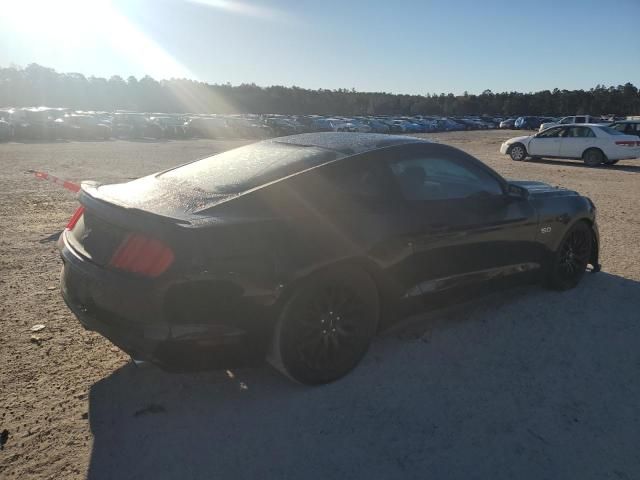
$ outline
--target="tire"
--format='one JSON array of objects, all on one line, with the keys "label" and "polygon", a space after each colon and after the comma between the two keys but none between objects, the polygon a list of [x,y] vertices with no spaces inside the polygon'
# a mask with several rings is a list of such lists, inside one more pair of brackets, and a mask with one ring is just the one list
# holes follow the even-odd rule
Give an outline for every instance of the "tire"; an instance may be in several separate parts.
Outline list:
[{"label": "tire", "polygon": [[548,279],[547,283],[550,288],[557,290],[565,290],[573,288],[579,283],[585,271],[591,257],[591,253],[593,246],[593,234],[591,229],[587,223],[580,221],[568,230],[558,248],[551,260]]},{"label": "tire", "polygon": [[613,165],[617,164],[619,160],[604,160],[604,164],[607,165]]},{"label": "tire", "polygon": [[357,365],[365,354],[377,330],[380,311],[378,292],[375,283],[365,271],[350,267],[341,267],[322,272],[305,281],[289,298],[282,309],[275,327],[271,350],[267,359],[277,369],[295,381],[308,385],[316,385],[332,382],[344,376]]},{"label": "tire", "polygon": [[605,158],[602,152],[598,149],[593,148],[585,151],[582,157],[585,164],[590,167],[597,167],[605,161]]},{"label": "tire", "polygon": [[510,147],[509,152],[508,152],[512,160],[517,161],[521,161],[525,160],[527,155],[526,148],[520,143],[516,143]]}]

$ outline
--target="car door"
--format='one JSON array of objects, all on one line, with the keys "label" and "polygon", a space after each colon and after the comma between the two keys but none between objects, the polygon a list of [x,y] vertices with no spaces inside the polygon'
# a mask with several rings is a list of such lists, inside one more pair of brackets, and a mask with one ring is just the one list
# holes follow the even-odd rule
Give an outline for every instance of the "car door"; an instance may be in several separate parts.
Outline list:
[{"label": "car door", "polygon": [[404,216],[410,223],[411,228],[406,229],[414,252],[413,259],[416,288],[409,292],[410,295],[421,295],[440,291],[495,277],[537,268],[540,264],[534,242],[537,222],[535,210],[526,199],[505,194],[506,182],[494,172],[476,159],[458,150],[442,145],[421,145],[404,152],[387,163],[406,211]]},{"label": "car door", "polygon": [[264,204],[274,205],[279,214],[289,219],[287,233],[282,237],[296,239],[293,245],[287,247],[287,261],[298,258],[304,259],[297,262],[320,268],[330,261],[354,259],[375,265],[384,282],[383,288],[397,298],[409,297],[408,292],[415,292],[420,278],[412,244],[412,240],[417,228],[416,220],[399,196],[394,182],[384,161],[402,155],[397,147],[354,156],[296,176],[267,190],[268,197],[260,201]]},{"label": "car door", "polygon": [[584,126],[573,126],[567,127],[566,131],[560,142],[560,156],[567,158],[580,158],[587,149],[595,145],[597,139],[595,134],[590,127]]},{"label": "car door", "polygon": [[543,157],[547,156],[552,157],[556,157],[560,155],[560,148],[562,137],[566,131],[566,127],[553,127],[536,134],[534,137],[529,143],[528,148],[528,153],[533,156],[538,156]]}]

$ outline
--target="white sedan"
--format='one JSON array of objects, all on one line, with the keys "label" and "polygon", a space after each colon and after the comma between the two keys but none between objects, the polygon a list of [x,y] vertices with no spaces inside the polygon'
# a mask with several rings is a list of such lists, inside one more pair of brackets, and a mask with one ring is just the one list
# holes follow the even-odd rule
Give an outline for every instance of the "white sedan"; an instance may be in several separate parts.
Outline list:
[{"label": "white sedan", "polygon": [[572,124],[549,128],[535,135],[518,137],[507,140],[501,145],[500,152],[509,156],[516,161],[521,161],[529,157],[541,157],[575,159],[582,159],[587,166],[597,166],[601,164],[612,165],[623,159],[631,159],[640,157],[640,143],[637,136],[626,135],[614,129],[604,126],[593,124]]}]

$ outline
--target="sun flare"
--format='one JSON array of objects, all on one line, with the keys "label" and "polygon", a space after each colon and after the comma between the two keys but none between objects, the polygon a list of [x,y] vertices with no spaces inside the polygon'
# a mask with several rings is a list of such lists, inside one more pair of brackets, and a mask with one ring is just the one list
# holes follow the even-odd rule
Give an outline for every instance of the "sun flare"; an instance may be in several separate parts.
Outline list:
[{"label": "sun flare", "polygon": [[100,56],[101,48],[109,48],[136,65],[147,74],[159,78],[183,77],[196,78],[195,74],[174,58],[160,45],[136,25],[112,3],[107,0],[86,1],[82,0],[61,0],[54,2],[46,0],[22,0],[8,3],[4,6],[1,23],[17,33],[16,41],[28,46],[36,52],[46,49],[57,48],[71,53],[80,50],[90,50]]}]

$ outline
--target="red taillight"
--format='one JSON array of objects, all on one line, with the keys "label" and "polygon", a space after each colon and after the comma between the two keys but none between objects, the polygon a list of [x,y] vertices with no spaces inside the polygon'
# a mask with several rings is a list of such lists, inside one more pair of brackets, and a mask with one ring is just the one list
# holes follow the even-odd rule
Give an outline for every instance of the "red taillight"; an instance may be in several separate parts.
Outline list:
[{"label": "red taillight", "polygon": [[163,273],[172,263],[174,259],[173,251],[167,246],[158,240],[137,233],[135,234],[129,234],[122,242],[110,260],[110,266],[125,271],[151,277],[156,277]]},{"label": "red taillight", "polygon": [[638,142],[630,140],[626,140],[622,141],[615,141],[615,144],[620,146],[635,147],[636,145],[640,145],[640,142]]},{"label": "red taillight", "polygon": [[73,229],[83,214],[85,209],[84,206],[79,206],[68,222],[66,229],[71,230]]}]

